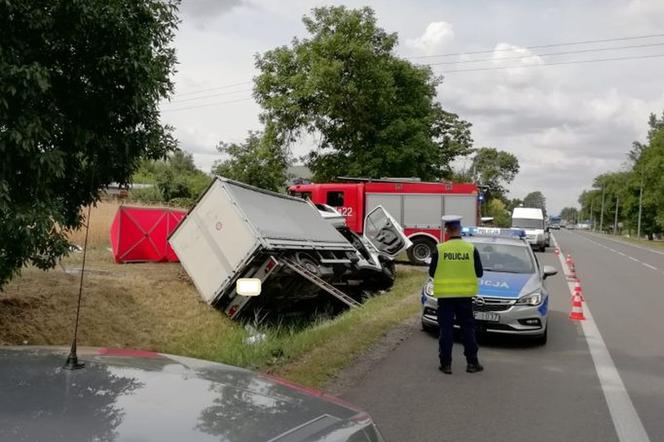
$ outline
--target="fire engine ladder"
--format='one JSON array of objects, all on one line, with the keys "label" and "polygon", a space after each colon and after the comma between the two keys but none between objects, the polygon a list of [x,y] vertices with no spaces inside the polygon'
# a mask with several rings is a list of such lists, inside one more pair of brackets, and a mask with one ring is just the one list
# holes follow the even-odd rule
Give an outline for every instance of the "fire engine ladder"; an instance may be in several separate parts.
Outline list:
[{"label": "fire engine ladder", "polygon": [[342,302],[352,308],[363,308],[362,304],[358,302],[340,290],[325,281],[299,264],[287,258],[283,258],[279,259],[289,268],[311,282],[315,284]]}]

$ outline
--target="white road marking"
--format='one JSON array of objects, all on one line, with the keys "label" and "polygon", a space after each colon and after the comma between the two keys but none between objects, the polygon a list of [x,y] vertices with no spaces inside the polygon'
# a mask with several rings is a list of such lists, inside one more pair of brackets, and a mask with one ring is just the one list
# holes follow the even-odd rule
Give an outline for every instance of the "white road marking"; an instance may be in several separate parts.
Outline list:
[{"label": "white road marking", "polygon": [[618,240],[604,236],[595,233],[591,233],[591,235],[610,241],[623,245],[625,245],[644,250],[657,254],[662,255],[664,255],[664,251],[655,250],[648,247],[646,247],[634,244],[624,241]]},{"label": "white road marking", "polygon": [[[623,442],[650,442],[649,437],[636,411],[629,395],[596,324],[587,303],[583,304],[586,320],[581,322],[582,327],[605,399],[619,440]],[[564,272],[570,273],[561,252],[559,259]],[[573,294],[574,282],[568,282],[568,290]],[[559,247],[555,237],[551,235],[555,246]]]},{"label": "white road marking", "polygon": [[[649,268],[655,270],[659,270],[658,268],[647,263],[643,262],[638,259],[626,254],[622,252],[608,247],[598,242],[583,236],[575,233],[575,235],[579,236],[583,239],[596,245],[607,249],[620,255],[626,257],[635,262],[640,263]],[[628,245],[630,244],[608,238],[604,238],[606,239]],[[634,247],[646,249],[646,248],[634,246]],[[651,250],[656,253],[660,252]]]}]

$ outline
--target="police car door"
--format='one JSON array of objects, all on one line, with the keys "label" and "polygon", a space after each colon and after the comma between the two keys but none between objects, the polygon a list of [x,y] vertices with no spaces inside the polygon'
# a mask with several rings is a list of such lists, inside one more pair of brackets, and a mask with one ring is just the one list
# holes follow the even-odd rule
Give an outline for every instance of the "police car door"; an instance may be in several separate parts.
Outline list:
[{"label": "police car door", "polygon": [[367,214],[364,225],[364,237],[380,251],[394,258],[400,253],[412,245],[412,242],[407,238],[398,222],[380,205]]}]

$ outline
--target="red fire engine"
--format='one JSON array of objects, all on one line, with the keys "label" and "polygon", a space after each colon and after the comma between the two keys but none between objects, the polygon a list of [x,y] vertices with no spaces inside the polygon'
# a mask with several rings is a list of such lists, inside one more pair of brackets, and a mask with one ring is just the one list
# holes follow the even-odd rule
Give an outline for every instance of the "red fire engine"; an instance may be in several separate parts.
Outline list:
[{"label": "red fire engine", "polygon": [[339,178],[347,182],[318,184],[297,184],[289,187],[289,193],[310,199],[317,204],[326,204],[335,208],[346,217],[347,227],[360,234],[364,233],[364,215],[380,204],[400,223],[413,245],[408,251],[409,258],[412,263],[421,265],[425,263],[441,239],[441,217],[447,214],[462,215],[465,224],[478,225],[478,187],[471,183],[426,182],[410,179],[381,179]]}]

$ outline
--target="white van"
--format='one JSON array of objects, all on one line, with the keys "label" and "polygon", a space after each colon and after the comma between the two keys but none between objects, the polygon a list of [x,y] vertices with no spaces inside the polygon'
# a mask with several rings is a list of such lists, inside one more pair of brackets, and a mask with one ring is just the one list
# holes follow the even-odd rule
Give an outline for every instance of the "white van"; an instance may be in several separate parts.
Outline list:
[{"label": "white van", "polygon": [[513,210],[512,217],[512,227],[522,229],[526,232],[527,240],[532,247],[543,252],[549,246],[550,238],[548,230],[545,226],[544,216],[542,210],[538,208],[528,208],[518,207]]}]

